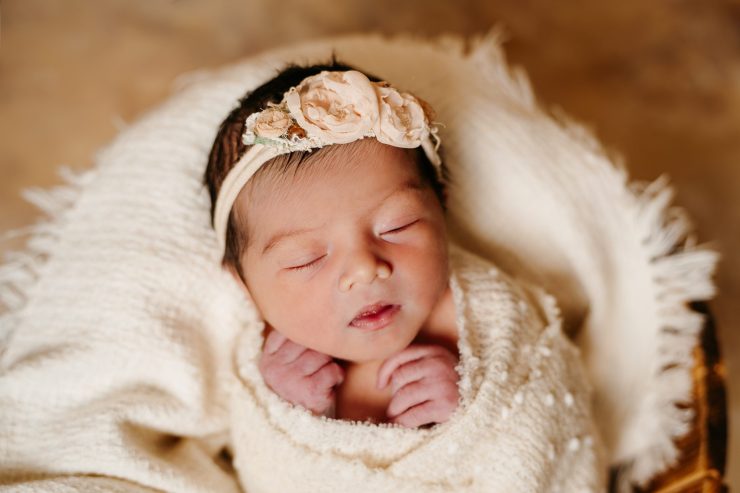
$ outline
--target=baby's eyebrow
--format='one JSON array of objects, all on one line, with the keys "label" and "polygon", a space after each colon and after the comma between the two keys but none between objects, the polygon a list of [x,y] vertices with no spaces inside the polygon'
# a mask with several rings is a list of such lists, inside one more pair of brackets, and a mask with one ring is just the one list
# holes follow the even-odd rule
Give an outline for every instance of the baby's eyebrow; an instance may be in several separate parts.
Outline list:
[{"label": "baby's eyebrow", "polygon": [[318,228],[298,228],[293,230],[282,231],[272,236],[263,249],[261,255],[265,255],[268,251],[276,246],[280,242],[286,238],[303,234],[314,231]]},{"label": "baby's eyebrow", "polygon": [[390,198],[398,194],[405,192],[421,192],[423,189],[423,187],[419,181],[414,179],[409,179],[403,183],[398,187],[392,191],[387,195],[379,202],[378,207],[379,207]]}]

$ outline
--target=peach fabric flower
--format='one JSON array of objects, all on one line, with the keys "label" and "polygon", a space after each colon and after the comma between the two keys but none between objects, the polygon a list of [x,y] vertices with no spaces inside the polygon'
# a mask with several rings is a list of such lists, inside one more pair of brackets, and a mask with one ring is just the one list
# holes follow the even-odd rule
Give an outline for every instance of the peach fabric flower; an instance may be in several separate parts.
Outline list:
[{"label": "peach fabric flower", "polygon": [[419,146],[429,134],[428,124],[423,108],[417,98],[408,93],[400,93],[394,88],[376,85],[379,108],[379,117],[374,130],[375,136],[380,142],[398,147],[413,148]]},{"label": "peach fabric flower", "polygon": [[398,147],[413,148],[421,146],[433,165],[438,166],[442,163],[437,150],[439,145],[438,128],[430,122],[434,117],[434,111],[426,102],[409,93],[396,90],[386,81],[372,82],[364,73],[354,70],[344,71],[323,71],[318,74],[305,78],[302,82],[286,91],[280,104],[269,103],[267,109],[250,115],[247,119],[242,140],[247,146],[258,143],[272,147],[279,153],[305,151],[333,144],[345,144],[367,137],[374,137],[382,143]]},{"label": "peach fabric flower", "polygon": [[325,71],[305,79],[297,86],[289,90],[285,95],[286,108],[299,125],[307,131],[309,137],[315,138],[321,141],[339,144],[352,142],[370,135],[378,119],[379,110],[377,97],[373,84],[365,75],[358,71],[352,70],[343,72]]},{"label": "peach fabric flower", "polygon": [[277,138],[283,135],[292,124],[292,120],[288,114],[277,108],[271,107],[257,114],[254,123],[253,131],[256,136],[267,138]]}]

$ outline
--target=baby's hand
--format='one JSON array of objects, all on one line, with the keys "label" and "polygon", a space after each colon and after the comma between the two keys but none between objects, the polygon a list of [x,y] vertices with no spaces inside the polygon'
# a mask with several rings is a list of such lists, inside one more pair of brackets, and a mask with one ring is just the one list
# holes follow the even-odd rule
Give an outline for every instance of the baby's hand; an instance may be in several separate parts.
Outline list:
[{"label": "baby's hand", "polygon": [[282,398],[294,404],[299,404],[317,415],[328,414],[334,405],[335,397],[334,386],[340,384],[344,378],[344,370],[329,356],[296,344],[275,330],[271,330],[266,339],[259,364],[259,369],[267,385]]},{"label": "baby's hand", "polygon": [[410,428],[430,423],[441,423],[447,421],[458,405],[459,395],[457,382],[459,377],[455,367],[458,361],[456,356],[443,347],[435,345],[411,345],[402,351],[387,359],[378,370],[377,385],[379,389],[385,388],[390,380],[393,396],[387,410],[387,416],[394,422]]}]

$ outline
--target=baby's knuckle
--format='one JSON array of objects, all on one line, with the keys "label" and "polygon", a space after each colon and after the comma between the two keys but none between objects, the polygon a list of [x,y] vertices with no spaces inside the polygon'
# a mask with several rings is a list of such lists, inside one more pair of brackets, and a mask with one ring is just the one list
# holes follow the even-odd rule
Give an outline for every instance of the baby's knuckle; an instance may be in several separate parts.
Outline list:
[{"label": "baby's knuckle", "polygon": [[429,354],[430,358],[436,359],[438,358],[444,360],[448,358],[450,354],[448,350],[441,346],[436,345],[432,347],[432,349]]},{"label": "baby's knuckle", "polygon": [[263,354],[262,354],[259,359],[258,363],[258,367],[260,371],[264,371],[265,369],[270,367],[274,359],[271,355]]},{"label": "baby's knuckle", "polygon": [[321,387],[330,387],[336,383],[339,377],[338,369],[333,366],[332,364],[326,365],[313,374],[310,378],[315,379]]},{"label": "baby's knuckle", "polygon": [[328,408],[332,404],[333,399],[331,391],[324,391],[313,396],[313,404],[316,410],[322,412]]},{"label": "baby's knuckle", "polygon": [[306,355],[296,359],[296,360],[290,364],[295,367],[296,371],[302,374],[307,374],[311,368],[315,366],[315,361],[314,363],[315,358],[310,355]]},{"label": "baby's knuckle", "polygon": [[440,354],[441,355],[449,353],[449,351],[445,348],[439,345],[436,345],[433,347],[435,355],[436,354]]},{"label": "baby's knuckle", "polygon": [[436,422],[442,422],[447,420],[454,410],[456,406],[450,401],[446,400],[442,400],[435,403],[434,408],[432,409]]},{"label": "baby's knuckle", "polygon": [[315,377],[308,377],[306,384],[306,388],[307,392],[310,396],[314,396],[320,391],[323,386],[321,380]]},{"label": "baby's knuckle", "polygon": [[420,426],[428,423],[434,421],[433,412],[433,404],[429,404],[413,409],[410,413],[409,420],[414,423],[414,426]]},{"label": "baby's knuckle", "polygon": [[406,385],[397,391],[397,396],[402,399],[405,398],[412,399],[419,396],[423,393],[424,389],[421,381],[417,381]]},{"label": "baby's knuckle", "polygon": [[316,361],[320,361],[327,362],[332,360],[334,359],[330,356],[326,354],[313,350],[307,350],[318,360]]},{"label": "baby's knuckle", "polygon": [[324,395],[332,389],[333,383],[332,379],[327,378],[326,373],[323,374],[323,376],[321,372],[315,374],[308,378],[308,382],[309,382],[307,387],[308,391],[311,395]]},{"label": "baby's knuckle", "polygon": [[401,382],[409,380],[411,377],[411,369],[406,366],[400,366],[391,376],[391,384],[397,384]]},{"label": "baby's knuckle", "polygon": [[393,420],[398,424],[405,427],[410,428],[415,428],[421,424],[417,424],[417,420],[413,413],[406,413]]},{"label": "baby's knuckle", "polygon": [[344,371],[337,363],[332,363],[330,366],[331,370],[332,382],[337,383],[343,382],[344,378]]},{"label": "baby's knuckle", "polygon": [[439,374],[443,374],[447,372],[449,367],[446,361],[440,358],[435,358],[429,361],[429,369],[435,373]]},{"label": "baby's knuckle", "polygon": [[303,407],[314,413],[321,413],[323,410],[320,405],[313,401],[307,401],[301,405],[303,406]]},{"label": "baby's knuckle", "polygon": [[279,368],[277,368],[270,366],[266,366],[261,371],[264,380],[270,382],[275,382],[279,381],[283,379],[283,375]]},{"label": "baby's knuckle", "polygon": [[323,400],[318,397],[319,396],[312,395],[305,397],[306,407],[314,411],[321,411],[322,409]]},{"label": "baby's knuckle", "polygon": [[440,401],[440,404],[446,409],[453,409],[457,407],[459,399],[457,393],[450,393],[444,395]]},{"label": "baby's knuckle", "polygon": [[305,352],[317,360],[322,361],[320,360],[327,361],[333,358],[325,354],[315,350],[311,349],[306,349]]},{"label": "baby's knuckle", "polygon": [[457,385],[455,382],[447,381],[443,388],[443,395],[444,395],[450,398],[457,398],[459,395],[459,390]]}]

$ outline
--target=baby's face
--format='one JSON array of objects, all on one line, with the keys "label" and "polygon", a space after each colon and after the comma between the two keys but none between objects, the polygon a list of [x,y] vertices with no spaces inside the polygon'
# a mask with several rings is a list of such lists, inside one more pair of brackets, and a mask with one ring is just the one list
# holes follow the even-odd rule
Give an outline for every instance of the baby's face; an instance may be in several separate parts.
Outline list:
[{"label": "baby's face", "polygon": [[347,145],[360,147],[357,152],[332,156],[332,164],[326,167],[319,163],[295,176],[291,173],[276,180],[264,180],[251,189],[242,191],[236,205],[248,224],[249,245],[241,259],[249,293],[267,323],[297,343],[334,357],[359,362],[383,359],[405,348],[415,337],[448,287],[447,245],[443,211],[433,191],[422,183],[415,165],[403,150],[367,138]]}]

